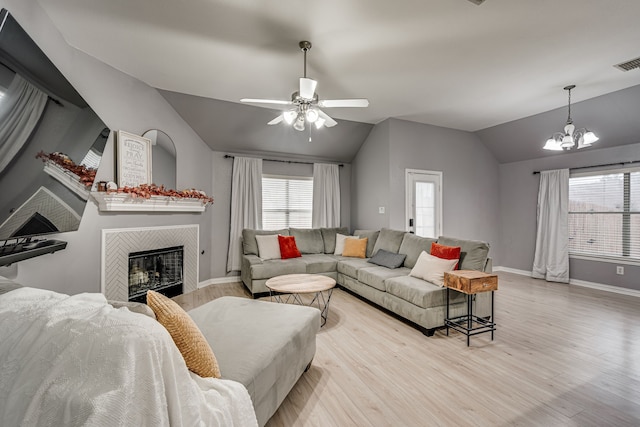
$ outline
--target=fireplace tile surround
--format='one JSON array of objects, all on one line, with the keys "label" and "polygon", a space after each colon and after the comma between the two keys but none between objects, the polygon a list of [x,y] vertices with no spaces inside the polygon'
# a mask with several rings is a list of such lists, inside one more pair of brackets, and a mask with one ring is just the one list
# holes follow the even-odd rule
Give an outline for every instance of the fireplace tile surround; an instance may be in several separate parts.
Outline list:
[{"label": "fireplace tile surround", "polygon": [[107,299],[119,301],[128,301],[128,271],[129,253],[166,248],[176,246],[184,246],[184,293],[195,291],[198,285],[199,251],[199,225],[193,225],[107,229],[102,230],[101,290]]}]

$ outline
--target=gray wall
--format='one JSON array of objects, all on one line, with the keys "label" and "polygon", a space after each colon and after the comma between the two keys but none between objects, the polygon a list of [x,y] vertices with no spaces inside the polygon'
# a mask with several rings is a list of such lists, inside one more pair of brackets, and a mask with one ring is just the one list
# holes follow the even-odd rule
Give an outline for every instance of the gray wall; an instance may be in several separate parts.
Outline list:
[{"label": "gray wall", "polygon": [[[635,160],[640,160],[640,143],[616,147],[564,153],[551,157],[504,164],[500,165],[500,215],[501,229],[499,254],[500,252],[500,266],[527,271],[531,271],[534,257],[535,245],[537,198],[539,182],[539,175],[533,175],[534,171],[579,167]],[[625,265],[625,275],[615,275],[615,268],[617,264],[586,260],[570,259],[570,278],[632,289],[640,290],[640,266]]]},{"label": "gray wall", "polygon": [[[211,277],[225,277],[226,273],[226,267],[229,237],[230,222],[231,189],[233,160],[224,158],[225,154],[253,157],[248,155],[228,152],[221,152],[213,151],[211,155],[211,161],[213,172],[213,187],[216,201],[212,207],[213,222],[210,239],[212,243],[211,252]],[[343,164],[340,170],[341,212],[341,226],[350,227],[351,211],[351,182],[352,168],[350,164]],[[309,164],[299,164],[264,161],[263,166],[263,174],[298,176],[313,176],[313,166]],[[297,158],[308,163],[314,160],[307,158]],[[264,158],[278,159],[273,156],[264,156]],[[296,160],[296,158],[287,158],[284,160]],[[233,271],[230,275],[239,274]]]},{"label": "gray wall", "polygon": [[[353,227],[352,231],[356,229],[379,229],[383,227],[389,227],[389,173],[389,144],[390,120],[385,120],[374,127],[356,155],[352,163],[352,176],[351,223]],[[385,207],[385,214],[378,214],[378,207]]]},{"label": "gray wall", "polygon": [[[496,261],[499,236],[498,163],[481,141],[472,133],[395,119],[389,119],[374,128],[358,153],[353,163],[353,189],[352,226],[363,229],[385,227],[406,230],[405,197],[405,169],[415,169],[443,171],[443,235],[487,241],[491,246],[491,255]],[[378,214],[378,206],[385,206],[386,214]]]},{"label": "gray wall", "polygon": [[[209,148],[179,116],[155,89],[69,46],[64,40],[35,0],[4,0],[1,6],[6,7],[108,126],[115,130],[120,129],[139,134],[148,129],[162,129],[176,142],[177,158],[177,188],[199,188],[212,196],[212,174]],[[68,241],[67,250],[21,262],[12,267],[0,269],[0,275],[8,276],[26,285],[69,293],[100,292],[101,241],[101,230],[105,228],[119,228],[187,224],[200,224],[200,249],[206,251],[200,258],[200,281],[211,278],[210,243],[212,214],[211,206],[204,214],[128,214],[100,213],[93,202],[89,202],[86,209],[78,232],[66,233],[53,237]],[[98,174],[97,180],[112,180],[114,174],[113,141],[109,138]]]}]

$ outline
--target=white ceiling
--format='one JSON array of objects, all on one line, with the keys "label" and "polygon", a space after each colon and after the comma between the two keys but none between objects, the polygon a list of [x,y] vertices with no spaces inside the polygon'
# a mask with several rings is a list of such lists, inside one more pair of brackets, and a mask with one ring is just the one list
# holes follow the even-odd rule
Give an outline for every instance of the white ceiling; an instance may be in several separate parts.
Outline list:
[{"label": "white ceiling", "polygon": [[612,65],[640,56],[640,0],[488,0],[479,7],[466,0],[327,0],[314,2],[295,0],[140,0],[118,1],[90,0],[38,0],[71,45],[152,86],[169,91],[235,102],[244,97],[288,99],[302,73],[302,55],[297,45],[300,40],[310,40],[314,45],[309,54],[309,76],[320,81],[317,91],[321,98],[367,97],[371,103],[368,109],[334,109],[329,112],[335,117],[372,124],[393,117],[469,131],[475,131],[567,105],[563,85],[576,84],[572,99],[579,101],[640,84],[640,71],[621,72]]}]

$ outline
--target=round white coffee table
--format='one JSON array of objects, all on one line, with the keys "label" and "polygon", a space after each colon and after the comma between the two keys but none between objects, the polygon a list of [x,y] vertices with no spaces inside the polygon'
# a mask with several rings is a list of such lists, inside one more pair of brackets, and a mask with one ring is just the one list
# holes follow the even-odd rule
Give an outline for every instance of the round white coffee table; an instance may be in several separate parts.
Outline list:
[{"label": "round white coffee table", "polygon": [[[281,303],[293,303],[301,305],[306,305],[318,308],[321,313],[321,326],[325,325],[327,320],[331,296],[334,288],[336,284],[335,280],[329,277],[317,274],[288,274],[274,277],[266,281],[265,285],[270,291],[271,300]],[[302,301],[301,294],[314,294],[309,304]]]}]

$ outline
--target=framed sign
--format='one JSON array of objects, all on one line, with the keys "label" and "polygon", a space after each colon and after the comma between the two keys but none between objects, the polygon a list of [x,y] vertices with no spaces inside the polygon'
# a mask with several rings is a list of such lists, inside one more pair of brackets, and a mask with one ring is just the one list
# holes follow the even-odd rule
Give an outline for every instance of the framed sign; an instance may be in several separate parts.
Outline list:
[{"label": "framed sign", "polygon": [[151,140],[143,137],[119,130],[117,133],[116,154],[116,169],[118,187],[135,187],[141,184],[151,184],[152,176],[152,147]]}]

